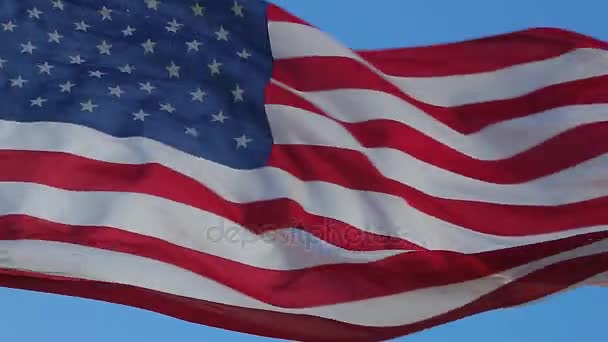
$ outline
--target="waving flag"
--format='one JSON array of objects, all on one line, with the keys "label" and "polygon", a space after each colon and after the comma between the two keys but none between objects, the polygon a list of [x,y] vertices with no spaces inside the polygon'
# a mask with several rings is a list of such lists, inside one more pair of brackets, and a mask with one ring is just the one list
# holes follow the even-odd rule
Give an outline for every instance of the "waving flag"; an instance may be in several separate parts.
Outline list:
[{"label": "waving flag", "polygon": [[376,51],[353,51],[314,27],[276,7],[259,0],[3,0],[0,11],[0,285],[96,299],[148,309],[193,322],[267,336],[300,340],[379,340],[404,335],[484,311],[523,304],[580,285],[606,281],[608,269],[608,105],[608,43],[558,29],[535,29],[456,44]]}]

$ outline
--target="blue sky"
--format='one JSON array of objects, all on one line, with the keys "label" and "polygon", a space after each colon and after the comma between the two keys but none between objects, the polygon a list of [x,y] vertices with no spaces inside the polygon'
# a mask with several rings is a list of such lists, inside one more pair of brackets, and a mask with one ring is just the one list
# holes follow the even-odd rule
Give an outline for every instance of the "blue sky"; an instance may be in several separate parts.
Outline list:
[{"label": "blue sky", "polygon": [[[361,0],[276,0],[275,2],[323,29],[353,48],[375,48],[420,45],[456,41],[537,26],[554,26],[573,30],[608,40],[608,1],[602,0]],[[104,342],[111,341],[204,341],[216,339],[247,342],[268,340],[260,338],[196,325],[137,309],[80,299],[12,290],[0,289],[0,341],[20,341]],[[557,342],[577,340],[589,342],[605,340],[605,315],[608,304],[608,289],[584,288],[525,307],[486,313],[414,335],[404,340],[411,342],[430,342],[454,340],[471,342],[484,341],[548,341]]]}]

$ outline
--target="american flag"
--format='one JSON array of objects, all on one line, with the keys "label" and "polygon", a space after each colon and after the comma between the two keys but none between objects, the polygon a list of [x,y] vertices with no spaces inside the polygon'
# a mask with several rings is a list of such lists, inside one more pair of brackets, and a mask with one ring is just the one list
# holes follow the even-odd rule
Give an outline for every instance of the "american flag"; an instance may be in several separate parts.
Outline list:
[{"label": "american flag", "polygon": [[608,278],[608,124],[608,44],[589,37],[557,29],[533,29],[477,40],[436,46],[374,51],[353,51],[316,28],[273,5],[257,0],[3,0],[0,6],[0,280],[2,286],[85,297],[143,308],[198,323],[266,336],[300,340],[378,340],[401,336],[485,311],[527,303],[584,284],[600,283]]}]

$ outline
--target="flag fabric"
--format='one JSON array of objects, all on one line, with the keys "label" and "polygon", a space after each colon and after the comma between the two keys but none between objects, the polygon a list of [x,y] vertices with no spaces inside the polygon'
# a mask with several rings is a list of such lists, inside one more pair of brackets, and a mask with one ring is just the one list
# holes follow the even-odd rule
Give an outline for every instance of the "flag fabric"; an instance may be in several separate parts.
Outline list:
[{"label": "flag fabric", "polygon": [[489,310],[519,305],[585,284],[606,281],[608,269],[608,57],[608,44],[586,36],[557,29],[534,29],[465,42],[425,47],[355,52],[313,26],[271,4],[255,0],[4,0],[0,4],[0,286],[91,298],[143,308],[193,322],[260,335],[299,340],[380,340],[400,336]]}]

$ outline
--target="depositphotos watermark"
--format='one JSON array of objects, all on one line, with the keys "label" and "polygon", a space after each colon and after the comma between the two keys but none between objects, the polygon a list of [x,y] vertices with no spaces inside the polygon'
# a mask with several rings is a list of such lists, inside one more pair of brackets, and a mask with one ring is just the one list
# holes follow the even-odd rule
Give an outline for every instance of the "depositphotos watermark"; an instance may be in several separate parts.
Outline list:
[{"label": "depositphotos watermark", "polygon": [[[202,228],[201,231],[205,240],[217,243],[226,243],[238,245],[243,248],[261,243],[296,247],[300,249],[311,250],[320,245],[328,243],[338,246],[347,246],[351,249],[364,246],[366,250],[386,247],[390,244],[394,245],[399,243],[400,238],[395,236],[395,232],[404,231],[395,227],[388,229],[384,227],[367,227],[362,230],[354,228],[348,225],[333,221],[326,221],[315,224],[304,225],[292,220],[289,224],[254,224],[236,225],[232,223],[222,222],[221,224]],[[391,237],[381,232],[391,232]]]}]

